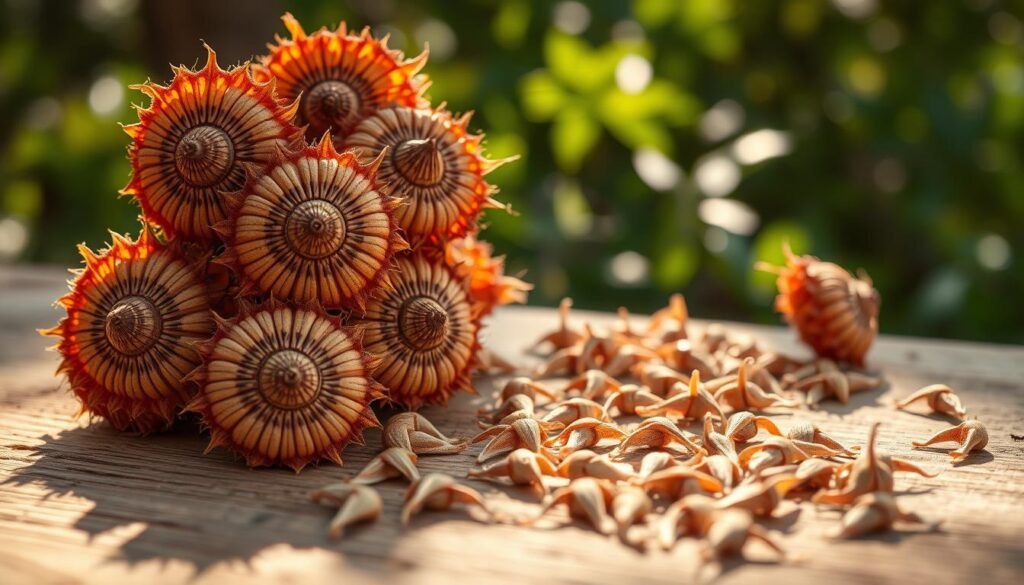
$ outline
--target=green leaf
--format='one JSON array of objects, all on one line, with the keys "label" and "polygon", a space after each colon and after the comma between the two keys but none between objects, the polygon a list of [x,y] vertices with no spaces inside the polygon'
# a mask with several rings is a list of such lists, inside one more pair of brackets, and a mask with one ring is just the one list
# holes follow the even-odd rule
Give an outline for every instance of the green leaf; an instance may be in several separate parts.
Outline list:
[{"label": "green leaf", "polygon": [[578,89],[581,85],[585,86],[589,74],[587,70],[593,49],[585,42],[577,37],[557,32],[549,32],[545,39],[544,49],[545,61],[554,77],[565,84]]},{"label": "green leaf", "polygon": [[732,17],[734,10],[733,2],[729,0],[688,0],[680,3],[680,26],[688,31],[698,32],[726,21]]},{"label": "green leaf", "polygon": [[596,50],[580,38],[557,32],[552,32],[547,35],[544,48],[545,60],[553,76],[569,88],[583,95],[590,94],[604,89],[614,84],[614,72],[619,59],[628,52],[640,52],[643,46],[637,47],[637,43],[612,43]]},{"label": "green leaf", "polygon": [[677,9],[677,3],[665,0],[635,0],[633,4],[633,12],[638,21],[642,24],[649,27],[658,27],[664,25],[670,19]]},{"label": "green leaf", "polygon": [[664,289],[677,289],[686,285],[693,277],[698,267],[698,256],[693,246],[682,243],[677,243],[662,249],[655,259],[653,274],[655,284]]},{"label": "green leaf", "polygon": [[602,120],[636,120],[657,117],[674,126],[684,126],[694,123],[703,110],[699,101],[692,95],[667,80],[655,80],[639,94],[627,94],[616,88],[605,93],[600,100],[599,109]]},{"label": "green leaf", "polygon": [[520,83],[520,99],[522,103],[525,117],[532,122],[543,122],[551,120],[564,106],[568,98],[565,91],[547,71],[542,70],[526,75]]},{"label": "green leaf", "polygon": [[3,197],[3,210],[5,214],[18,216],[27,219],[33,219],[37,217],[42,207],[42,190],[40,184],[29,180],[11,181]]},{"label": "green leaf", "polygon": [[492,22],[492,33],[499,44],[507,48],[516,48],[521,45],[529,26],[531,11],[529,3],[524,0],[505,0],[500,4],[500,8]]},{"label": "green leaf", "polygon": [[551,130],[552,147],[556,162],[563,171],[572,174],[578,171],[584,159],[594,147],[601,135],[601,128],[597,121],[592,118],[590,112],[581,104],[574,104],[565,108],[557,115]]},{"label": "green leaf", "polygon": [[572,239],[584,237],[590,232],[593,222],[593,214],[587,201],[583,194],[579,184],[576,180],[566,178],[558,182],[554,191],[553,214],[560,232],[568,238]]},{"label": "green leaf", "polygon": [[[803,254],[809,249],[810,237],[808,232],[802,225],[790,220],[779,220],[766,225],[755,238],[752,253],[754,262],[762,262],[774,266],[781,266],[785,264],[785,257],[782,246],[787,243],[795,254]],[[770,272],[755,269],[751,271],[750,285],[756,295],[767,296],[774,293],[776,276]]]},{"label": "green leaf", "polygon": [[635,150],[644,147],[654,148],[667,155],[672,155],[674,144],[670,133],[661,123],[653,120],[643,120],[615,119],[604,120],[605,125],[613,136],[620,142],[631,149]]}]

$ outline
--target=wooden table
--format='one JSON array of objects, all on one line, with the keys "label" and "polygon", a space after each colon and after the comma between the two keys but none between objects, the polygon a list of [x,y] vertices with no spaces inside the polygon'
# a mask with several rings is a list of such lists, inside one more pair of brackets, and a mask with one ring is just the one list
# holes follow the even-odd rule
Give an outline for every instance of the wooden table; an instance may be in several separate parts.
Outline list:
[{"label": "wooden table", "polygon": [[[256,581],[407,583],[478,583],[491,581],[605,583],[686,581],[697,562],[693,547],[686,541],[670,553],[637,551],[578,525],[554,521],[533,529],[475,523],[459,512],[419,515],[408,529],[399,528],[398,517],[404,485],[396,481],[379,486],[386,505],[381,520],[332,543],[325,534],[331,511],[309,502],[308,491],[356,472],[380,446],[379,430],[367,433],[368,446],[345,450],[345,468],[325,465],[296,474],[280,469],[250,470],[222,449],[204,457],[205,438],[189,427],[146,439],[119,434],[101,422],[75,419],[77,405],[53,373],[57,360],[31,328],[52,324],[58,315],[48,304],[63,291],[60,271],[6,269],[0,272],[0,583],[220,583],[236,577]],[[886,336],[880,339],[868,360],[889,378],[885,388],[856,395],[849,404],[796,413],[793,418],[812,418],[844,442],[863,443],[870,422],[881,421],[880,448],[944,473],[934,480],[899,474],[896,487],[903,507],[944,523],[937,532],[906,530],[850,542],[826,542],[821,535],[836,524],[837,512],[788,502],[768,526],[800,561],[778,564],[767,550],[751,545],[747,560],[726,563],[722,583],[870,582],[932,583],[1019,582],[1024,574],[1024,443],[1010,438],[1024,433],[1024,352],[1021,348]],[[910,439],[924,437],[947,425],[946,420],[893,410],[891,400],[935,381],[956,387],[971,412],[987,423],[991,436],[987,450],[954,467],[942,451],[908,449]],[[524,308],[502,310],[487,327],[487,344],[506,357],[519,357],[526,344],[556,321],[552,310]],[[423,412],[446,433],[467,435],[475,432],[474,414],[484,398],[465,395],[445,409],[431,407]],[[781,351],[802,352],[787,329],[730,325]],[[529,510],[530,495],[484,482],[471,482],[503,508]],[[464,476],[480,447],[457,457],[421,457],[421,468]],[[477,386],[485,398],[495,390],[494,379],[479,379]],[[611,316],[574,312],[576,320],[607,321]]]}]

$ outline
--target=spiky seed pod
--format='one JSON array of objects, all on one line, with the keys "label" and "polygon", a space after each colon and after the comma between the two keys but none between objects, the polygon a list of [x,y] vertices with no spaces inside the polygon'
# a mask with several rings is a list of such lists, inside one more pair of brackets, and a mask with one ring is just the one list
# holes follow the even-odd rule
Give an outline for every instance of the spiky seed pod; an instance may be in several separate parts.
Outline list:
[{"label": "spiky seed pod", "polygon": [[128,148],[133,171],[132,179],[121,193],[133,195],[139,202],[146,217],[161,227],[168,236],[204,241],[214,239],[212,225],[225,219],[229,213],[221,192],[238,190],[245,181],[244,163],[264,164],[280,149],[294,147],[301,138],[301,130],[291,123],[298,103],[287,104],[276,98],[273,82],[261,83],[254,80],[246,65],[224,70],[217,65],[215,52],[207,46],[208,60],[204,69],[194,71],[182,66],[173,68],[175,78],[167,87],[152,83],[133,86],[151,98],[150,107],[138,110],[139,123],[123,127],[133,141]]},{"label": "spiky seed pod", "polygon": [[301,25],[289,12],[281,17],[292,39],[275,38],[276,44],[267,45],[270,52],[253,68],[255,76],[260,80],[276,79],[278,91],[287,99],[301,99],[296,123],[307,126],[307,138],[314,141],[328,131],[338,140],[347,135],[358,122],[379,109],[393,105],[413,107],[427,107],[428,103],[422,96],[428,84],[425,76],[419,74],[427,59],[428,53],[425,49],[419,56],[407,60],[401,51],[387,49],[387,37],[380,39],[373,38],[368,27],[359,34],[349,34],[344,22],[333,32],[324,27],[310,35],[306,34]]},{"label": "spiky seed pod", "polygon": [[860,366],[877,334],[880,296],[865,273],[855,277],[838,265],[810,256],[796,256],[786,245],[786,267],[761,267],[778,273],[777,285],[779,292],[775,302],[776,310],[782,313],[803,339],[818,355],[848,362]]},{"label": "spiky seed pod", "polygon": [[359,164],[352,153],[337,154],[329,137],[325,136],[319,143],[292,154],[286,154],[249,179],[242,190],[230,196],[235,209],[231,219],[217,227],[225,236],[226,250],[219,260],[234,267],[240,281],[242,294],[268,293],[279,299],[303,302],[316,301],[329,308],[363,308],[367,295],[382,285],[387,286],[387,273],[393,254],[408,247],[397,229],[393,215],[396,201],[380,193],[375,174],[380,158],[366,166]]},{"label": "spiky seed pod", "polygon": [[182,379],[200,363],[200,355],[192,344],[212,334],[212,317],[206,291],[199,275],[176,248],[162,245],[145,226],[135,242],[111,232],[112,246],[96,255],[84,245],[78,246],[86,265],[70,284],[71,291],[57,302],[68,312],[56,327],[40,332],[61,338],[56,347],[63,357],[59,370],[67,375],[71,388],[81,403],[81,412],[102,416],[119,430],[132,429],[146,434],[167,427],[175,418],[178,408],[189,399],[195,388]]},{"label": "spiky seed pod", "polygon": [[389,391],[389,400],[412,409],[428,404],[446,402],[452,393],[460,389],[472,391],[469,374],[479,348],[477,337],[479,322],[468,295],[465,283],[441,260],[419,253],[396,258],[391,279],[393,288],[372,297],[367,304],[365,316],[357,322],[365,326],[365,350],[381,357],[382,363],[374,375]]},{"label": "spiky seed pod", "polygon": [[475,235],[469,235],[448,242],[445,248],[445,259],[461,277],[467,279],[471,296],[478,306],[481,315],[490,314],[498,306],[513,303],[525,303],[528,292],[533,289],[532,285],[517,278],[505,275],[504,270],[504,256],[494,257],[492,244],[478,239]]},{"label": "spiky seed pod", "polygon": [[382,183],[387,184],[393,195],[405,200],[407,204],[398,210],[398,223],[405,231],[411,243],[438,242],[464,235],[474,229],[480,212],[485,208],[505,207],[493,198],[496,189],[485,181],[484,176],[511,159],[490,160],[483,157],[481,143],[483,135],[470,135],[467,129],[470,113],[456,119],[440,105],[436,110],[396,107],[384,109],[361,122],[344,142],[345,148],[353,150],[364,160],[374,159],[385,147],[392,153],[382,162],[379,177]]},{"label": "spiky seed pod", "polygon": [[210,448],[225,446],[242,455],[250,466],[282,464],[299,471],[307,464],[325,458],[341,465],[341,451],[351,442],[362,444],[362,430],[379,424],[369,404],[382,396],[382,388],[370,377],[377,361],[363,350],[360,330],[342,326],[340,321],[314,306],[299,308],[270,302],[260,307],[243,306],[238,316],[230,322],[221,321],[212,339],[204,343],[204,364],[191,375],[200,384],[199,392],[186,409],[199,413],[211,432]]}]

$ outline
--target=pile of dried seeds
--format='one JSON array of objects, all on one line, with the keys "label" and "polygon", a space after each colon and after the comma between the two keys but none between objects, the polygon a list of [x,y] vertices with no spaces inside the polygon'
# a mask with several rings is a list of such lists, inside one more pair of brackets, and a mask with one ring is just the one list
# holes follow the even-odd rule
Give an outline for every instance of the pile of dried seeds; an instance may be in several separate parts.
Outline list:
[{"label": "pile of dried seeds", "polygon": [[[341,508],[331,524],[331,535],[338,536],[345,525],[378,517],[381,503],[368,485],[396,477],[409,482],[402,521],[423,510],[465,506],[481,521],[532,525],[560,505],[601,533],[616,534],[629,546],[672,548],[680,538],[697,538],[706,562],[739,552],[750,539],[762,541],[785,558],[785,552],[759,520],[769,518],[784,499],[806,500],[845,511],[832,537],[849,538],[907,523],[936,527],[937,522],[901,510],[894,495],[895,472],[936,476],[908,461],[876,451],[877,423],[869,428],[865,445],[843,445],[814,423],[794,421],[785,429],[772,415],[825,406],[831,400],[845,403],[852,393],[878,387],[884,380],[847,363],[821,357],[805,362],[765,350],[755,340],[713,323],[696,336],[690,329],[684,297],[677,295],[641,329],[633,327],[624,309],[617,325],[604,329],[588,324],[576,329],[569,321],[570,300],[562,301],[559,326],[536,344],[551,351],[532,377],[513,377],[506,382],[492,404],[478,413],[482,431],[471,442],[446,437],[419,413],[400,413],[386,423],[383,436],[385,449],[353,479],[318,490],[312,498]],[[420,455],[461,453],[473,443],[484,443],[469,477],[525,487],[535,493],[539,504],[530,516],[502,514],[477,491],[446,474],[421,475],[416,466]],[[913,446],[950,441],[958,445],[949,455],[956,461],[985,446],[988,436],[980,420],[966,420],[967,411],[949,386],[932,384],[895,404],[902,409],[918,402],[961,423]],[[689,432],[690,424],[699,425],[700,433]]]}]

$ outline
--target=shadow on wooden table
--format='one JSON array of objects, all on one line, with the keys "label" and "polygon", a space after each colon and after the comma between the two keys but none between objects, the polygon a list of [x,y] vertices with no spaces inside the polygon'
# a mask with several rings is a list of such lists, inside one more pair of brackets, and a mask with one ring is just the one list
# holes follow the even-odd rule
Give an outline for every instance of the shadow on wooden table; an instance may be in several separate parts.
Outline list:
[{"label": "shadow on wooden table", "polygon": [[401,537],[397,530],[387,538],[374,537],[372,546],[361,540],[361,527],[352,527],[341,544],[328,540],[325,529],[334,511],[309,502],[308,491],[340,478],[335,465],[309,469],[300,476],[286,469],[248,469],[225,453],[203,456],[206,441],[189,422],[167,433],[141,438],[118,433],[100,421],[87,427],[63,431],[55,436],[46,436],[40,447],[10,446],[14,449],[33,449],[29,465],[13,471],[5,485],[42,487],[44,500],[66,495],[89,503],[72,526],[88,535],[91,545],[111,551],[104,562],[125,562],[129,567],[157,560],[161,568],[176,561],[184,562],[194,578],[221,564],[252,571],[252,560],[264,550],[281,544],[296,549],[326,548],[328,553],[350,552],[337,561],[352,569],[368,564],[378,565],[388,554],[388,545]]}]

